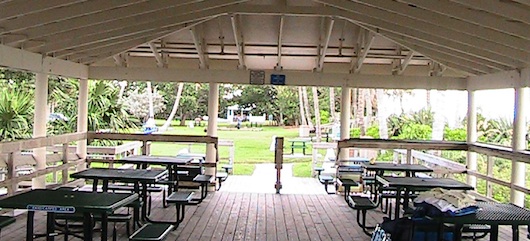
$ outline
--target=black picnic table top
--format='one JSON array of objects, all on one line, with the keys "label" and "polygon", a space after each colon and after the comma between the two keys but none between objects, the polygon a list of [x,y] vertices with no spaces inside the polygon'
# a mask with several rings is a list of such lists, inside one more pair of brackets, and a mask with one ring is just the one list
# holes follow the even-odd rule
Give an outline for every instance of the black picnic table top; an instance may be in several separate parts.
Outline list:
[{"label": "black picnic table top", "polygon": [[194,159],[190,156],[180,156],[180,155],[175,157],[171,156],[158,156],[136,155],[132,155],[134,156],[129,156],[119,159],[115,160],[115,162],[129,163],[134,164],[138,164],[161,165],[184,165],[189,163]]},{"label": "black picnic table top", "polygon": [[441,223],[448,223],[457,225],[456,232],[454,240],[461,240],[461,233],[462,225],[467,224],[483,224],[490,225],[491,229],[490,234],[490,240],[494,241],[498,240],[498,225],[508,225],[512,226],[512,240],[516,241],[519,240],[519,233],[518,226],[525,225],[530,225],[530,210],[526,208],[520,207],[510,203],[480,202],[476,202],[479,208],[475,214],[453,217],[428,217],[432,220]]},{"label": "black picnic table top", "polygon": [[106,193],[82,192],[63,190],[37,189],[24,193],[23,193],[0,200],[0,207],[4,208],[21,209],[26,209],[34,211],[41,211],[61,213],[86,212],[105,212],[109,213],[134,201],[139,198],[137,194],[123,193]]},{"label": "black picnic table top", "polygon": [[450,178],[430,178],[408,177],[400,177],[380,176],[376,176],[376,180],[384,186],[391,187],[405,188],[411,190],[420,190],[436,188],[438,187],[447,189],[470,190],[475,189],[469,185]]},{"label": "black picnic table top", "polygon": [[373,164],[367,163],[363,163],[361,164],[366,170],[371,171],[382,172],[386,171],[407,172],[433,172],[433,169],[419,164],[396,164],[389,162],[377,162]]},{"label": "black picnic table top", "polygon": [[111,180],[127,182],[140,182],[153,183],[162,179],[167,174],[167,170],[157,170],[135,169],[125,169],[103,168],[91,168],[75,173],[71,174],[70,177],[75,178],[94,179]]}]

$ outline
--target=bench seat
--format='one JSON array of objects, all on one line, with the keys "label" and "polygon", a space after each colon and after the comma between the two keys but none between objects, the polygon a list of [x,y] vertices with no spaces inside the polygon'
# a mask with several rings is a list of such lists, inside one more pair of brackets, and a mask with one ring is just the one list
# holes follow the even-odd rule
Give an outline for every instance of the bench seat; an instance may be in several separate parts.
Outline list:
[{"label": "bench seat", "polygon": [[[129,191],[134,191],[134,187],[133,185],[119,184],[109,184],[108,187],[109,190],[120,191],[118,190]],[[161,192],[165,189],[163,187],[159,186],[153,186],[151,185],[147,187],[147,191],[150,192]],[[140,188],[141,190],[141,187]]]},{"label": "bench seat", "polygon": [[170,195],[168,196],[166,200],[168,203],[179,204],[187,204],[192,200],[194,193],[195,192],[189,191],[177,191],[179,192],[174,192]]},{"label": "bench seat", "polygon": [[147,223],[140,228],[132,234],[129,238],[130,241],[161,241],[165,239],[172,230],[173,230],[174,226],[170,224],[161,224]]},{"label": "bench seat", "polygon": [[347,199],[348,206],[353,209],[357,211],[356,219],[358,224],[366,235],[371,236],[371,233],[367,230],[371,230],[375,229],[375,226],[367,226],[366,222],[366,218],[367,210],[375,209],[378,205],[372,201],[369,197],[350,195],[349,195]]},{"label": "bench seat", "polygon": [[16,220],[16,218],[9,216],[0,216],[0,229],[1,229],[10,225],[11,224],[13,224]]}]

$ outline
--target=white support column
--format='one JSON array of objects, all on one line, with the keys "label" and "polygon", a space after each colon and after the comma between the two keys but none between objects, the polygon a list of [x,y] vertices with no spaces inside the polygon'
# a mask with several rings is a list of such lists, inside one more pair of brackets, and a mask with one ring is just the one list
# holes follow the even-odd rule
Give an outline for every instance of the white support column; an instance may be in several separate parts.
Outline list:
[{"label": "white support column", "polygon": [[[525,131],[526,133],[526,123],[525,119],[527,114],[527,103],[524,101],[528,99],[529,88],[517,87],[519,88],[515,88],[515,101],[513,131],[512,148],[514,151],[525,150],[526,148]],[[511,183],[525,188],[525,173],[526,167],[523,162],[518,162],[512,159],[512,168]],[[524,193],[511,188],[511,202],[516,205],[520,206],[524,206]]]},{"label": "white support column", "polygon": [[[211,82],[209,85],[208,108],[208,118],[207,135],[217,137],[217,128],[219,101],[219,84]],[[206,155],[206,163],[216,163],[216,151],[214,145],[208,145]],[[216,171],[215,168],[206,168],[205,174],[215,176]]]},{"label": "white support column", "polygon": [[[345,84],[342,88],[341,99],[341,105],[340,128],[340,138],[341,140],[350,138],[350,130],[351,108],[351,93],[350,88],[348,88]],[[349,149],[346,148],[342,150],[341,151],[340,157],[338,157],[337,161],[341,159],[346,159],[349,155]]]},{"label": "white support column", "polygon": [[[477,140],[477,116],[476,107],[475,90],[468,90],[468,100],[467,123],[467,144],[475,143]],[[467,169],[472,170],[477,170],[477,156],[475,152],[467,151]],[[467,183],[472,186],[476,188],[476,181],[477,183],[476,177],[471,175],[467,175]]]},{"label": "white support column", "polygon": [[[39,73],[36,74],[35,89],[35,106],[34,117],[33,138],[46,136],[46,125],[48,118],[47,102],[48,88],[48,78],[47,74]],[[46,147],[33,149],[33,155],[36,160],[36,169],[41,170],[46,168]],[[46,185],[45,180],[46,177],[44,175],[32,179],[32,187],[36,189],[39,188],[45,188]]]},{"label": "white support column", "polygon": [[[88,130],[88,79],[79,79],[78,107],[77,130],[77,132],[87,132]],[[77,142],[77,155],[82,158],[86,158],[87,154],[87,140],[81,140]],[[84,170],[87,166],[83,163],[77,166],[77,170]]]}]

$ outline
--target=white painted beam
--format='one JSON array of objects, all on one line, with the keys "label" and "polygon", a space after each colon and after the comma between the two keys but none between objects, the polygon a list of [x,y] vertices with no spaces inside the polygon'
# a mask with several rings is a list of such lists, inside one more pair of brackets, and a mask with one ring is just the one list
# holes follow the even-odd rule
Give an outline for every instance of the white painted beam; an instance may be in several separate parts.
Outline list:
[{"label": "white painted beam", "polygon": [[321,52],[319,56],[319,60],[317,68],[317,71],[320,72],[322,71],[327,51],[331,37],[335,20],[334,18],[331,18],[329,24],[327,28],[327,32],[326,33],[324,43]]},{"label": "white painted beam", "polygon": [[414,55],[415,54],[414,51],[409,51],[409,52],[405,58],[400,62],[399,68],[396,73],[398,75],[402,75],[408,66]]},{"label": "white painted beam", "polygon": [[470,8],[478,9],[497,15],[502,16],[510,20],[514,20],[522,22],[530,25],[530,15],[527,9],[519,7],[511,3],[497,0],[451,0],[451,1],[459,3],[466,6]]},{"label": "white painted beam", "polygon": [[505,88],[509,88],[530,87],[530,81],[527,77],[525,82],[525,76],[530,74],[530,68],[524,68],[526,69],[500,72],[492,74],[477,76],[469,77],[468,80],[469,89],[472,90],[498,89]]},{"label": "white painted beam", "polygon": [[[514,151],[522,151],[527,149],[526,132],[527,131],[526,120],[528,112],[528,106],[529,87],[517,87],[515,90],[515,100],[513,126],[512,149]],[[521,162],[513,158],[512,160],[511,184],[525,187],[525,182],[526,166],[524,162]],[[525,199],[525,193],[515,190],[512,186],[511,190],[510,201],[519,206],[524,207]],[[523,83],[522,79],[519,81]]]},{"label": "white painted beam", "polygon": [[99,0],[93,0],[91,1],[86,1],[75,4],[72,4],[58,8],[53,8],[46,11],[38,12],[31,14],[27,14],[24,16],[6,21],[2,26],[10,32],[15,32],[20,31],[51,23],[56,23],[69,20],[76,17],[91,14],[108,10],[108,9],[119,8],[129,5],[133,5],[146,0],[117,1]]},{"label": "white painted beam", "polygon": [[359,53],[357,58],[353,60],[351,65],[350,72],[355,73],[359,73],[363,63],[368,54],[369,51],[373,43],[375,38],[375,34],[367,30],[361,30],[364,32],[363,37],[363,43],[362,48]]},{"label": "white painted beam", "polygon": [[429,24],[423,24],[416,20],[404,16],[361,4],[345,0],[313,0],[328,5],[353,13],[345,16],[344,17],[378,28],[385,29],[390,31],[403,32],[402,34],[421,39],[425,39],[425,35],[429,36],[438,40],[443,40],[462,45],[472,46],[480,50],[480,52],[488,52],[496,56],[512,59],[508,64],[518,66],[526,66],[522,63],[530,64],[530,54],[496,43],[482,39],[470,37],[467,35],[445,28],[434,28]]},{"label": "white painted beam", "polygon": [[[35,106],[33,122],[33,134],[31,138],[46,137],[47,128],[46,127],[48,116],[49,114],[47,110],[48,84],[48,75],[43,73],[39,73],[37,72],[35,76],[35,91],[34,102]],[[36,161],[36,170],[42,170],[46,169],[46,148],[44,147],[33,149],[33,155]],[[40,176],[32,179],[32,188],[46,188],[46,176]]]},{"label": "white painted beam", "polygon": [[84,1],[85,0],[47,0],[45,1],[36,1],[29,4],[25,1],[9,1],[0,5],[0,7],[2,10],[0,16],[0,21],[15,17],[21,17],[28,14],[32,13],[37,12],[68,5],[73,4]]},{"label": "white painted beam", "polygon": [[401,3],[393,1],[379,0],[356,0],[357,2],[387,10],[388,11],[400,14],[416,20],[421,23],[424,22],[431,25],[434,28],[445,28],[450,29],[465,35],[470,35],[511,47],[525,51],[530,53],[530,45],[527,40],[499,31],[488,28],[477,27],[477,25],[447,16],[428,9],[423,9],[411,6],[405,3]]},{"label": "white painted beam", "polygon": [[243,36],[241,30],[239,26],[239,19],[238,15],[231,15],[230,18],[231,18],[231,22],[234,35],[234,39],[237,51],[239,63],[238,68],[241,69],[245,69],[244,49],[244,45]]},{"label": "white painted beam", "polygon": [[0,45],[0,66],[16,69],[26,70],[32,72],[76,78],[86,78],[88,75],[88,66],[50,57],[44,57],[41,55],[18,49],[3,45]]},{"label": "white painted beam", "polygon": [[499,31],[530,40],[530,31],[528,31],[528,26],[520,23],[507,21],[499,21],[499,17],[492,14],[465,8],[458,4],[456,4],[447,0],[432,1],[418,0],[400,0],[400,2],[404,2],[412,4],[416,6],[436,12],[465,21],[484,27],[490,28]]},{"label": "white painted beam", "polygon": [[[285,70],[281,73],[286,75],[286,85],[295,86],[332,86],[339,87],[344,85],[354,88],[372,88],[395,89],[436,89],[445,90],[449,89],[460,90],[467,90],[467,83],[465,78],[448,77],[410,76],[375,75],[359,74],[337,73],[327,73],[307,71],[287,71]],[[249,84],[249,70],[224,70],[202,69],[177,69],[137,68],[103,67],[91,66],[89,73],[90,79],[108,79],[147,80],[165,82],[173,81],[174,82],[206,83],[213,82],[218,83]],[[273,70],[265,70],[265,74],[270,77],[270,75],[277,72]]]},{"label": "white painted beam", "polygon": [[[284,20],[285,16],[281,15],[283,16],[280,16],[279,30],[278,33],[278,51],[277,49],[278,54],[277,61],[276,70],[280,70],[283,68],[281,63],[282,55],[282,44],[283,30]],[[239,51],[238,52],[239,54]]]},{"label": "white painted beam", "polygon": [[198,34],[195,26],[190,28],[190,32],[198,55],[199,61],[199,68],[203,69],[208,68],[207,57],[204,51],[205,47],[205,43],[203,38]]},{"label": "white painted beam", "polygon": [[154,42],[149,42],[149,45],[152,52],[154,56],[157,63],[157,66],[160,68],[167,66],[163,59],[161,54],[159,52]]},{"label": "white painted beam", "polygon": [[[175,7],[181,7],[187,4],[196,2],[200,0],[183,0],[177,2],[173,0],[153,0],[135,5],[91,14],[78,17],[65,21],[61,21],[57,23],[50,24],[27,30],[23,33],[27,34],[29,39],[41,39],[46,37],[57,38],[67,38],[73,36],[79,36],[87,33],[88,27],[102,31],[107,31],[111,29],[118,29],[121,27],[126,26],[132,23],[139,24],[134,18],[140,18],[153,19],[158,14],[164,14],[168,15],[175,12]],[[19,41],[15,39],[6,38],[5,43],[11,43]]]},{"label": "white painted beam", "polygon": [[[207,1],[202,4],[197,3],[183,11],[178,11],[169,15],[163,16],[155,16],[150,21],[142,23],[137,23],[135,22],[122,25],[117,29],[111,29],[110,32],[106,26],[102,32],[94,32],[82,34],[83,38],[78,37],[70,39],[64,39],[64,41],[54,41],[53,44],[49,44],[37,49],[44,53],[55,52],[87,45],[93,43],[111,40],[117,38],[140,34],[151,31],[161,30],[174,27],[187,22],[191,22],[211,17],[216,15],[223,14],[230,10],[230,5],[233,4],[246,1],[247,0],[210,0],[212,1]],[[185,14],[177,14],[180,12],[185,12]]]}]

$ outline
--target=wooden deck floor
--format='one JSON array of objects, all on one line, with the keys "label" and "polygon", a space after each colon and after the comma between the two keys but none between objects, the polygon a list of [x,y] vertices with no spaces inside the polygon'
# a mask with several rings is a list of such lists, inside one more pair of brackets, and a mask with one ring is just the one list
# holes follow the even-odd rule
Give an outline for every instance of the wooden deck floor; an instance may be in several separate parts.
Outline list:
[{"label": "wooden deck floor", "polygon": [[[291,240],[344,240],[367,241],[371,239],[361,231],[356,222],[356,213],[348,207],[341,196],[322,194],[281,194],[249,192],[234,192],[238,188],[230,189],[232,184],[223,187],[219,192],[211,193],[204,202],[197,206],[191,206],[186,209],[186,217],[182,224],[170,234],[167,240],[194,240],[276,240],[280,241]],[[2,230],[1,240],[22,240],[25,236],[25,226],[26,214],[18,215],[16,223]],[[173,219],[175,215],[174,208],[163,209],[160,205],[160,196],[156,195],[154,200],[153,219]],[[39,212],[36,216],[36,232],[45,232],[45,215]],[[383,215],[380,211],[370,211],[368,222],[373,223],[381,222]],[[499,240],[511,240],[511,229],[502,227]],[[127,240],[124,225],[118,225],[119,240]],[[317,188],[320,192],[324,188],[319,184],[298,188],[309,190]],[[519,240],[526,240],[526,228],[524,228]],[[99,234],[95,233],[95,240],[99,240]],[[56,240],[64,240],[61,235]],[[70,240],[80,240],[71,237]],[[238,181],[236,177],[232,181]]]}]

